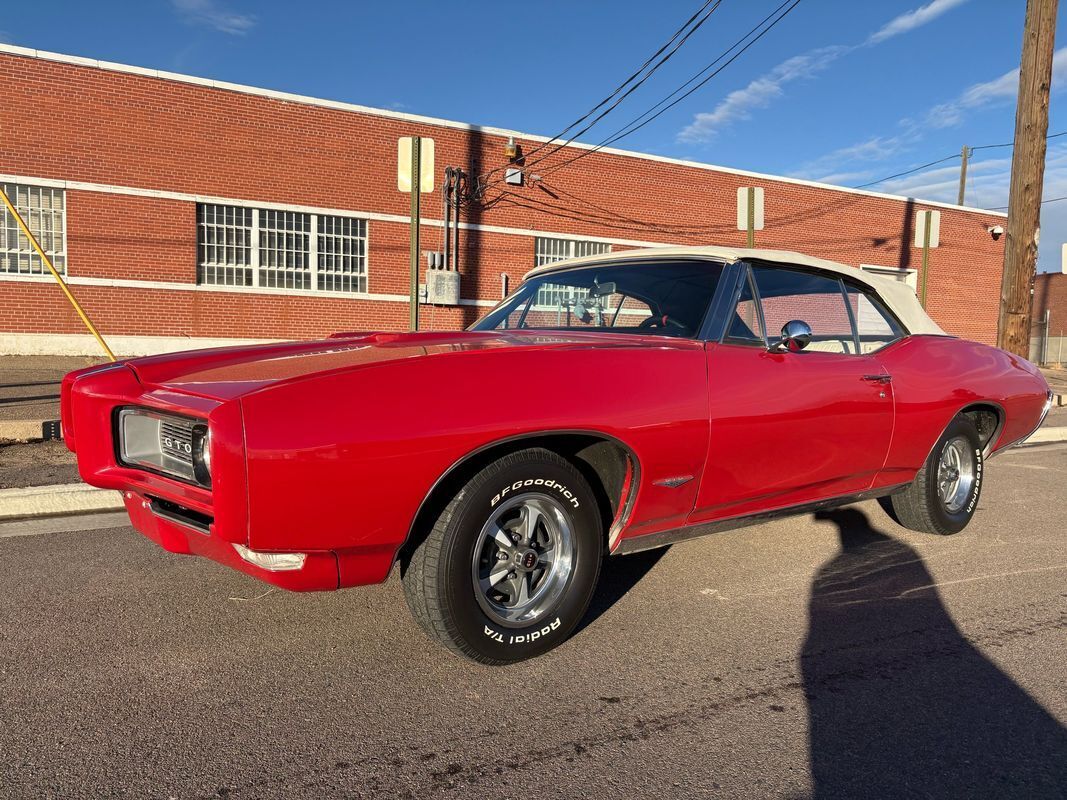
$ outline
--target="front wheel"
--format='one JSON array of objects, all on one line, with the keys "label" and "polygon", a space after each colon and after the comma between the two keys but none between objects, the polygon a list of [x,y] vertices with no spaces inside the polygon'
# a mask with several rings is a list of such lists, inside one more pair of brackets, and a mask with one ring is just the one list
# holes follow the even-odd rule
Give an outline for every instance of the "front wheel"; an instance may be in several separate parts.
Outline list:
[{"label": "front wheel", "polygon": [[598,578],[603,546],[602,522],[595,496],[584,477],[572,464],[550,450],[531,448],[502,457],[473,476],[443,509],[425,538],[416,546],[403,566],[402,579],[406,599],[417,621],[430,636],[457,654],[488,664],[510,663],[537,656],[562,643],[585,614]]},{"label": "front wheel", "polygon": [[981,442],[975,424],[966,416],[958,416],[952,421],[935,446],[913,482],[905,491],[880,501],[887,512],[904,527],[917,531],[947,535],[958,533],[969,523],[977,507],[984,475],[984,460]]}]

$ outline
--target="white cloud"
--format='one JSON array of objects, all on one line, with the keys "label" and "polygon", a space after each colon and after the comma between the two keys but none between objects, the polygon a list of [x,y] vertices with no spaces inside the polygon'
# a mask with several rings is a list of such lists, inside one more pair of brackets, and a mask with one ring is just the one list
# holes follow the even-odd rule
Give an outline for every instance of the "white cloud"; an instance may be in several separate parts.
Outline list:
[{"label": "white cloud", "polygon": [[10,34],[6,31],[0,30],[0,43],[11,43]]},{"label": "white cloud", "polygon": [[933,0],[927,4],[900,15],[890,21],[868,38],[867,44],[876,44],[901,34],[914,30],[927,24],[952,9],[963,4],[969,0]]},{"label": "white cloud", "polygon": [[[965,112],[1000,102],[1014,100],[1018,92],[1019,70],[1014,69],[992,80],[972,85],[951,101],[933,107],[924,117],[925,123],[931,127],[944,128],[959,124],[965,116]],[[1067,47],[1058,49],[1054,54],[1052,72],[1052,85],[1054,89],[1062,88],[1067,77]]]},{"label": "white cloud", "polygon": [[[880,176],[865,166],[911,151],[921,143],[929,129],[946,128],[960,124],[970,112],[1014,100],[1018,87],[1018,70],[1012,70],[988,81],[971,85],[952,100],[935,106],[917,118],[900,119],[900,134],[888,137],[880,136],[832,151],[802,164],[791,174],[795,177],[841,184],[863,184]],[[891,193],[951,201],[956,195],[947,182],[938,182],[932,179],[940,170],[927,170],[912,176],[906,176],[904,180],[880,182],[875,189]],[[1054,53],[1051,91],[1061,91],[1067,84],[1067,46]],[[1003,205],[1007,203],[1005,187],[1005,197],[989,202],[969,193],[967,199],[969,205]],[[946,169],[958,172],[958,166],[949,165]],[[1064,165],[1067,169],[1067,151],[1063,151]],[[878,170],[882,175],[893,170]],[[897,168],[902,169],[912,165],[904,164]],[[1050,147],[1050,160],[1054,150]],[[1055,166],[1049,160],[1048,167]]]},{"label": "white cloud", "polygon": [[752,81],[744,88],[731,92],[710,112],[703,112],[695,115],[693,121],[677,135],[678,142],[708,142],[722,129],[737,120],[750,118],[752,110],[766,107],[775,99],[783,94],[783,85],[794,81],[811,77],[825,69],[848,48],[833,46],[813,50],[786,60],[767,73]]},{"label": "white cloud", "polygon": [[[1011,162],[1010,156],[1006,156],[970,162],[966,199],[969,206],[991,209],[1004,207],[1008,204]],[[959,163],[948,165],[880,184],[877,188],[888,193],[952,203],[958,198]],[[1043,204],[1041,212],[1041,241],[1038,257],[1039,270],[1059,270],[1061,246],[1067,239],[1067,201]],[[1043,189],[1043,199],[1067,196],[1067,144],[1050,143],[1047,155]]]},{"label": "white cloud", "polygon": [[899,136],[885,137],[877,136],[861,142],[837,149],[805,163],[789,174],[793,177],[833,184],[861,183],[876,177],[871,170],[863,165],[879,163],[899,154],[907,149],[903,138]]},{"label": "white cloud", "polygon": [[237,13],[229,10],[219,5],[213,0],[171,0],[173,7],[188,23],[200,25],[211,28],[217,31],[234,35],[242,35],[248,32],[256,23],[255,15]]},{"label": "white cloud", "polygon": [[[785,85],[793,81],[810,78],[829,67],[837,58],[857,48],[840,45],[836,45],[812,50],[782,62],[767,73],[750,82],[746,87],[730,92],[712,111],[697,113],[691,122],[678,133],[676,140],[683,143],[702,143],[710,141],[721,130],[736,121],[751,118],[753,110],[766,107],[783,94]],[[864,45],[873,45],[923,26],[969,0],[932,0],[925,5],[894,18],[868,37]]]}]

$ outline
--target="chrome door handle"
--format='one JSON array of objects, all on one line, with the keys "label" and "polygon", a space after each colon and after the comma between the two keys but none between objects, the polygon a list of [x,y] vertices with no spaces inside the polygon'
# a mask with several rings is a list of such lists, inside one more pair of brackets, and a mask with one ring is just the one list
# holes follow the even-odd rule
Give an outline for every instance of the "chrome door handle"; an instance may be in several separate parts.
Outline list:
[{"label": "chrome door handle", "polygon": [[889,384],[892,380],[892,376],[887,374],[878,374],[874,375],[864,375],[861,380],[883,384]]}]

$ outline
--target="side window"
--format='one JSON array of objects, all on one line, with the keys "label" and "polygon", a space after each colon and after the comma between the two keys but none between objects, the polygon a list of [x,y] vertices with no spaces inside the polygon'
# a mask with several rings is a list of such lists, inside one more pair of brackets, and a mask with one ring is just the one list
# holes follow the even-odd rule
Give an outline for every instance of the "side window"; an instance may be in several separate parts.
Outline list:
[{"label": "side window", "polygon": [[812,330],[812,341],[805,350],[850,354],[857,353],[852,323],[842,290],[842,283],[836,279],[794,270],[757,266],[752,269],[767,329],[772,340],[776,338],[782,327],[790,320],[800,320],[807,323]]},{"label": "side window", "polygon": [[632,297],[623,295],[611,295],[610,300],[615,309],[611,324],[614,327],[623,328],[640,327],[641,323],[653,315],[648,303]]},{"label": "side window", "polygon": [[900,325],[886,309],[876,296],[846,283],[846,292],[856,323],[860,344],[861,353],[866,354],[871,353],[903,337],[904,332]]},{"label": "side window", "polygon": [[742,344],[765,345],[764,333],[760,319],[756,302],[752,290],[751,278],[746,269],[745,278],[729,322],[725,339],[728,343]]}]

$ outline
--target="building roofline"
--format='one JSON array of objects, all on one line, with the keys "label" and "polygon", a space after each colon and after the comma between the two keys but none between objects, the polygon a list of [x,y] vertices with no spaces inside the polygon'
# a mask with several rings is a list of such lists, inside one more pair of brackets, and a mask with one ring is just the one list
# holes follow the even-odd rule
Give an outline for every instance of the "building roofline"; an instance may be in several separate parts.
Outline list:
[{"label": "building roofline", "polygon": [[[550,137],[508,129],[467,123],[325,99],[166,71],[0,43],[0,53],[164,80],[336,110],[394,119],[441,127],[470,131],[543,143],[551,141]],[[584,150],[596,150],[607,154],[820,189],[895,201],[920,203],[924,206],[943,208],[981,215],[1006,218],[1007,214],[1003,212],[847,187],[790,177],[774,175],[635,151],[571,142],[566,147]]]}]

